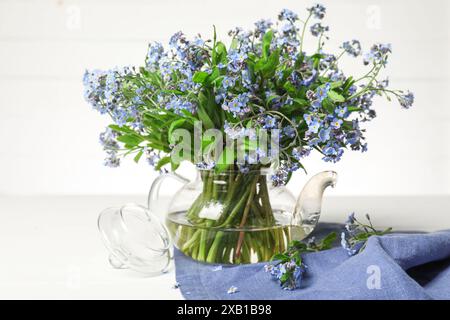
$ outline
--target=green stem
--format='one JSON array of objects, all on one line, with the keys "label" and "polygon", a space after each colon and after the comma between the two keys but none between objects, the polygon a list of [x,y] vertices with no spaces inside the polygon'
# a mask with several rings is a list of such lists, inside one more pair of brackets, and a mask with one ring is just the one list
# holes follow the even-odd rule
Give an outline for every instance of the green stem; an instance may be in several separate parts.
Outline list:
[{"label": "green stem", "polygon": [[304,37],[306,29],[306,27],[312,15],[312,13],[311,12],[307,18],[304,23],[302,32],[301,37],[300,50],[300,54],[303,55],[303,50],[302,52],[303,47]]},{"label": "green stem", "polygon": [[242,196],[223,224],[222,224],[218,227],[225,227],[230,226],[235,217],[239,212],[246,201],[249,193],[249,190],[247,190]]},{"label": "green stem", "polygon": [[[248,263],[256,261],[269,260],[272,255],[284,249],[289,236],[288,231],[275,225],[276,220],[273,214],[269,198],[266,177],[258,173],[232,173],[216,174],[212,172],[202,172],[203,187],[202,194],[197,197],[192,206],[188,211],[188,218],[192,226],[179,226],[178,231],[177,246],[187,255],[197,260],[212,263]],[[220,216],[215,220],[199,217],[200,212],[212,205],[221,208]],[[219,230],[225,227],[229,230]],[[225,183],[216,183],[221,180]]]},{"label": "green stem", "polygon": [[222,241],[224,234],[224,232],[220,231],[218,231],[210,248],[207,256],[206,261],[211,263],[216,262],[217,259],[216,258],[218,251],[219,247],[222,245],[223,241]]},{"label": "green stem", "polygon": [[[250,209],[256,187],[256,182],[258,181],[258,177],[256,177],[252,185],[249,197],[248,198],[244,211],[243,216],[241,222],[239,226],[241,229],[245,226]],[[236,256],[238,259],[241,253],[241,248],[244,237],[244,231],[241,231],[239,236],[238,243],[236,249]]]},{"label": "green stem", "polygon": [[204,230],[204,229],[200,231],[200,238],[199,251],[197,259],[201,261],[205,261],[206,257],[206,253],[207,237],[207,230]]}]

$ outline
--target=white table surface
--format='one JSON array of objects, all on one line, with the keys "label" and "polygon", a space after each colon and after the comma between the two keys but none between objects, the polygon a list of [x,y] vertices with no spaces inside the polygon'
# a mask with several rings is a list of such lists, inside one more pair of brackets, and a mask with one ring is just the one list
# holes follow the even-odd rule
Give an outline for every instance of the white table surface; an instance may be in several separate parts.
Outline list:
[{"label": "white table surface", "polygon": [[[145,203],[145,196],[60,196],[4,197],[0,198],[0,262],[0,299],[182,299],[179,290],[171,288],[176,281],[173,268],[167,274],[148,278],[127,270],[115,270],[110,267],[107,260],[108,254],[101,241],[96,224],[97,215],[106,207],[117,206],[130,202]],[[358,214],[370,213],[375,225],[381,228],[390,226],[397,230],[418,230],[429,231],[450,229],[450,196],[416,197],[325,197],[321,221],[328,222],[343,222],[349,212],[354,211]]]}]

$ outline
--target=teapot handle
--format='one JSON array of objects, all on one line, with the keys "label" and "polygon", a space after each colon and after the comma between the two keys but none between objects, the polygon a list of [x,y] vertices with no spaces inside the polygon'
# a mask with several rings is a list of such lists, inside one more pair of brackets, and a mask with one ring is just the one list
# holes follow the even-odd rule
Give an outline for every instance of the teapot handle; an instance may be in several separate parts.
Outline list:
[{"label": "teapot handle", "polygon": [[162,183],[168,178],[171,178],[184,184],[186,184],[190,182],[190,180],[184,177],[177,173],[173,172],[166,172],[161,174],[155,179],[150,188],[147,201],[148,209],[152,212],[158,212],[157,208],[155,208],[155,206],[157,202],[160,198],[160,192]]}]

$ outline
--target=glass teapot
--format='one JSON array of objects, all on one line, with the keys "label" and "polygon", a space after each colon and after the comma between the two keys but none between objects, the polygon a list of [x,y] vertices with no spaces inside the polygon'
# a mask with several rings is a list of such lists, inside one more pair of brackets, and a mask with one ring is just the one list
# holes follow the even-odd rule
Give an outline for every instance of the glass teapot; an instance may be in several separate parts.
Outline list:
[{"label": "glass teapot", "polygon": [[186,255],[196,260],[208,263],[237,264],[267,261],[275,254],[284,251],[290,241],[303,239],[311,233],[317,224],[320,216],[323,193],[328,186],[334,186],[337,180],[337,174],[332,171],[325,171],[317,174],[308,181],[296,199],[285,186],[272,187],[269,170],[260,169],[244,173],[239,171],[228,171],[217,173],[213,170],[198,170],[197,179],[191,181],[176,173],[164,173],[153,182],[148,199],[148,205],[151,212],[161,211],[160,193],[162,182],[170,177],[184,184],[169,201],[165,222],[175,246]]}]

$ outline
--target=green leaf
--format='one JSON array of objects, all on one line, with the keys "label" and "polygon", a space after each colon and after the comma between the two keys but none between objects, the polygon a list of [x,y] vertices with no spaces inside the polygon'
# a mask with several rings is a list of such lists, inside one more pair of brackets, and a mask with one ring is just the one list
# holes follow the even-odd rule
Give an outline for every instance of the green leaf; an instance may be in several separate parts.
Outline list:
[{"label": "green leaf", "polygon": [[198,119],[192,115],[189,111],[185,110],[181,110],[182,113],[186,120],[190,120],[188,121],[192,124],[197,121],[198,121]]},{"label": "green leaf", "polygon": [[280,282],[283,283],[284,283],[291,277],[292,273],[292,272],[287,271],[287,272],[283,274],[280,278]]},{"label": "green leaf", "polygon": [[[197,111],[198,116],[200,121],[202,121],[204,128],[207,129],[214,128],[215,126],[213,121],[209,115],[208,110],[209,112],[209,107],[210,105],[208,97],[202,92],[200,92],[198,96],[199,101],[199,105]],[[211,110],[212,113],[216,112],[214,111],[216,110]]]},{"label": "green leaf", "polygon": [[226,64],[227,62],[227,50],[225,45],[221,42],[217,42],[215,48],[212,53],[212,59],[213,65],[217,65],[220,63]]},{"label": "green leaf", "polygon": [[143,150],[141,150],[141,152],[140,150],[134,158],[134,160],[137,164],[138,163],[143,154]]},{"label": "green leaf", "polygon": [[207,129],[214,128],[214,123],[203,108],[199,107],[197,111],[199,118],[199,119],[203,124],[203,126]]},{"label": "green leaf", "polygon": [[380,235],[384,235],[392,232],[393,229],[390,227],[386,229],[380,233]]},{"label": "green leaf", "polygon": [[284,261],[290,258],[289,257],[287,254],[282,253],[278,253],[271,257],[273,258],[269,259],[272,261],[279,260]]},{"label": "green leaf", "polygon": [[331,248],[337,237],[337,234],[334,232],[332,232],[329,234],[321,241],[320,250],[326,250]]},{"label": "green leaf", "polygon": [[166,156],[160,159],[155,167],[155,170],[159,170],[165,165],[171,162],[171,158],[170,156]]},{"label": "green leaf", "polygon": [[312,54],[311,58],[313,61],[313,66],[316,70],[319,67],[320,63],[320,62],[325,56],[323,54],[317,53],[313,55]]},{"label": "green leaf", "polygon": [[232,145],[227,145],[223,150],[221,155],[220,155],[216,164],[215,169],[216,173],[220,173],[227,169],[231,163],[232,164],[234,161],[234,144],[230,144]]},{"label": "green leaf", "polygon": [[144,125],[149,127],[153,128],[156,126],[158,127],[164,123],[163,119],[167,118],[166,117],[166,115],[163,115],[155,113],[146,112],[144,115]]},{"label": "green leaf", "polygon": [[329,113],[333,113],[335,108],[335,104],[334,103],[331,99],[332,98],[326,98],[322,101],[322,105]]},{"label": "green leaf", "polygon": [[266,60],[268,58],[270,51],[270,45],[272,41],[273,35],[273,30],[270,29],[270,30],[265,33],[263,37],[262,44],[262,55],[264,60]]},{"label": "green leaf", "polygon": [[119,137],[118,135],[117,140],[124,143],[128,146],[130,147],[134,147],[140,144],[144,139],[138,135],[136,134],[125,134],[120,136]]},{"label": "green leaf", "polygon": [[296,95],[297,90],[293,84],[291,82],[287,81],[283,86],[283,87],[291,96]]},{"label": "green leaf", "polygon": [[280,54],[279,50],[275,50],[275,51],[271,53],[267,60],[267,61],[260,69],[264,77],[269,78],[274,76],[272,75],[274,75],[279,62],[279,58]]},{"label": "green leaf", "polygon": [[202,137],[201,144],[202,150],[205,150],[210,144],[214,142],[214,141],[213,137],[209,136],[204,136],[206,137]]},{"label": "green leaf", "polygon": [[161,89],[160,91],[163,93],[170,94],[174,94],[182,96],[187,94],[186,93],[182,91],[175,89]]},{"label": "green leaf", "polygon": [[279,98],[281,97],[278,95],[272,95],[268,97],[267,96],[266,103],[266,104],[270,104],[268,103],[272,102],[272,100]]},{"label": "green leaf", "polygon": [[164,152],[170,152],[171,150],[171,149],[167,147],[167,146],[160,142],[160,141],[149,138],[145,139],[149,141],[148,146],[154,149],[160,150]]},{"label": "green leaf", "polygon": [[244,144],[243,144],[245,152],[252,151],[256,151],[258,148],[258,141],[256,140],[254,140],[246,138],[244,140]]},{"label": "green leaf", "polygon": [[205,86],[208,86],[212,84],[220,75],[220,70],[216,67],[214,67],[211,73],[206,72],[202,71],[198,71],[194,73],[193,78],[192,77],[193,82],[201,84]]},{"label": "green leaf", "polygon": [[235,38],[233,38],[230,45],[230,49],[233,50],[237,50],[239,48],[239,44],[240,44],[239,40]]},{"label": "green leaf", "polygon": [[337,82],[333,82],[330,84],[330,88],[333,89],[342,87],[343,83],[342,81],[335,81]]},{"label": "green leaf", "polygon": [[209,73],[202,71],[199,71],[195,72],[192,78],[193,82],[197,83],[202,84],[205,82],[209,75]]},{"label": "green leaf", "polygon": [[347,110],[350,112],[358,112],[362,110],[361,108],[353,106],[349,106],[348,108],[347,106]]},{"label": "green leaf", "polygon": [[180,128],[186,121],[186,119],[182,118],[177,120],[176,120],[172,122],[169,128],[168,134],[170,138],[171,135],[172,136],[173,131],[176,129]]},{"label": "green leaf", "polygon": [[112,124],[108,127],[115,131],[121,133],[130,133],[134,134],[135,132],[134,130],[126,126],[120,126]]},{"label": "green leaf", "polygon": [[284,115],[291,116],[299,112],[303,111],[303,109],[297,105],[293,104],[292,105],[286,104],[287,105],[283,105],[280,109],[280,112],[284,114]]},{"label": "green leaf", "polygon": [[301,67],[303,63],[304,59],[304,54],[301,52],[297,54],[297,57],[294,65],[294,69],[297,69]]},{"label": "green leaf", "polygon": [[215,25],[213,25],[213,49],[215,49],[216,45],[217,38],[217,34]]},{"label": "green leaf", "polygon": [[300,241],[295,241],[297,242],[293,242],[292,241],[291,246],[294,248],[299,251],[303,251],[307,249],[307,248],[306,244]]},{"label": "green leaf", "polygon": [[345,98],[341,95],[335,91],[331,90],[329,90],[328,93],[328,97],[334,102],[345,102]]},{"label": "green leaf", "polygon": [[220,72],[218,68],[216,67],[214,67],[212,71],[205,80],[205,84],[210,85],[220,76]]},{"label": "green leaf", "polygon": [[350,89],[349,88],[356,82],[352,79],[354,78],[350,76],[345,82],[343,86],[343,91],[346,92]]},{"label": "green leaf", "polygon": [[298,98],[294,98],[294,103],[290,105],[288,104],[283,105],[280,109],[281,112],[286,115],[289,116],[297,114],[300,112],[304,112],[304,107],[308,107],[310,103],[307,100]]},{"label": "green leaf", "polygon": [[324,54],[320,53],[316,53],[314,54],[309,58],[316,59],[322,59],[326,56]]},{"label": "green leaf", "polygon": [[180,165],[180,163],[176,163],[171,160],[171,169],[172,171],[176,171]]},{"label": "green leaf", "polygon": [[358,241],[366,240],[372,235],[371,233],[367,233],[363,232],[364,233],[360,233],[354,236],[353,238]]},{"label": "green leaf", "polygon": [[309,106],[310,102],[308,100],[299,98],[294,98],[296,99],[293,99],[295,103],[301,106]]}]

